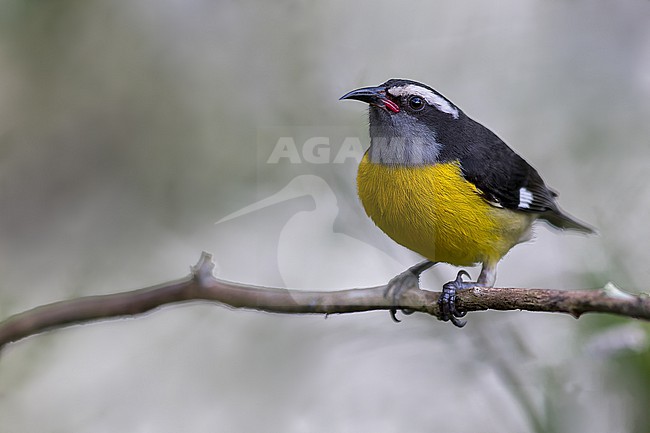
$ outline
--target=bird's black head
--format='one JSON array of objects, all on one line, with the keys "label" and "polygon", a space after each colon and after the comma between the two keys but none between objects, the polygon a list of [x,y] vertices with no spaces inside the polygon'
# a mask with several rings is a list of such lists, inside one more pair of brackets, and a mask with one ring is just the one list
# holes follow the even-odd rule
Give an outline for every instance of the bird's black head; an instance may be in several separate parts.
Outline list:
[{"label": "bird's black head", "polygon": [[434,110],[453,119],[458,119],[460,110],[446,98],[427,85],[415,81],[404,79],[391,79],[376,87],[365,87],[354,90],[344,95],[339,99],[355,99],[367,103],[390,113],[396,114],[404,112],[413,116],[424,117],[427,113],[432,114]]},{"label": "bird's black head", "polygon": [[355,99],[369,104],[371,147],[370,157],[376,162],[401,165],[418,165],[435,163],[438,159],[442,145],[438,139],[439,133],[451,129],[463,113],[450,101],[427,85],[412,80],[400,79],[392,79],[378,86],[359,88],[344,95],[339,99]]}]

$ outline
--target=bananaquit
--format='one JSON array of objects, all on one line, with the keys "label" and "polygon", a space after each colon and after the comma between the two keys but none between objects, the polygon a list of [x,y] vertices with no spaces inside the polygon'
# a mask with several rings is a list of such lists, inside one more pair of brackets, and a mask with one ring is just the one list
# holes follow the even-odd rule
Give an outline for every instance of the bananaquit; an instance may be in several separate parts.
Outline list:
[{"label": "bananaquit", "polygon": [[462,281],[467,272],[461,270],[454,281],[445,284],[438,302],[441,312],[440,319],[462,327],[466,322],[458,319],[465,314],[455,307],[456,291],[477,285],[491,287],[495,284],[497,263],[512,247],[531,238],[531,225],[538,218],[559,229],[571,229],[591,234],[594,230],[561,211],[556,202],[557,194],[547,187],[537,171],[518,155],[490,130],[472,119],[445,97],[427,85],[406,79],[392,79],[379,86],[356,89],[344,95],[340,99],[355,99],[369,104],[370,146],[359,165],[357,181],[358,193],[366,212],[376,225],[396,242],[424,256],[427,260],[412,267],[389,282],[386,294],[392,297],[391,315],[394,320],[399,298],[404,291],[418,286],[420,273],[439,262],[460,266],[483,265],[477,282]]}]

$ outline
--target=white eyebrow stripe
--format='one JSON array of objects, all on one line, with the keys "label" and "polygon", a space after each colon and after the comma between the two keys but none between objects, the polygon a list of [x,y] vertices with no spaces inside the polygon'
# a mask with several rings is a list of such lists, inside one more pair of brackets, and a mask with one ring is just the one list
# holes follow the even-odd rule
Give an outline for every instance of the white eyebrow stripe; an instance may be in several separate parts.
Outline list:
[{"label": "white eyebrow stripe", "polygon": [[401,96],[416,95],[422,97],[428,104],[436,107],[441,111],[450,114],[454,119],[458,119],[459,115],[458,111],[448,100],[426,88],[412,84],[409,84],[405,86],[398,86],[388,89],[388,93],[394,96]]}]

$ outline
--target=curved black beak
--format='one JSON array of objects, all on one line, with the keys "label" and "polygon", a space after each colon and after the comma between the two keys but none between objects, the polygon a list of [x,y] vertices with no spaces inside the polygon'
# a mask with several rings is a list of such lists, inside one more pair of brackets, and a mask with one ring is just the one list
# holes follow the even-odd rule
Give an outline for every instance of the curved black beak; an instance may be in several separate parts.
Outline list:
[{"label": "curved black beak", "polygon": [[365,87],[353,90],[340,97],[339,100],[350,99],[357,100],[371,104],[380,104],[385,97],[386,89],[380,86],[378,87]]},{"label": "curved black beak", "polygon": [[386,92],[386,88],[382,86],[376,87],[366,87],[353,90],[339,98],[339,100],[351,99],[356,100],[380,107],[388,111],[395,113],[400,112],[398,105],[387,97]]}]

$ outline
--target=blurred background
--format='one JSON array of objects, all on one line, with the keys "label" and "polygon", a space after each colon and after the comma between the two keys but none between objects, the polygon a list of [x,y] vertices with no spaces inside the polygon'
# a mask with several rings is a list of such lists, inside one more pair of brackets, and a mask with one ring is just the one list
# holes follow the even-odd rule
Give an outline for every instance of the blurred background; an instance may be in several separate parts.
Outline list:
[{"label": "blurred background", "polygon": [[[650,1],[552,0],[369,2],[151,0],[93,1],[4,0],[0,2],[0,320],[47,302],[134,289],[185,276],[204,250],[214,253],[220,278],[262,285],[333,289],[380,284],[420,259],[386,238],[366,217],[355,195],[355,167],[367,140],[366,106],[336,99],[351,89],[402,76],[430,84],[479,121],[490,127],[541,172],[550,186],[560,191],[562,208],[599,228],[600,236],[559,235],[540,225],[534,241],[517,247],[501,262],[498,286],[596,289],[610,281],[629,292],[647,291],[650,196]],[[484,432],[650,432],[650,355],[646,323],[589,315],[578,320],[558,314],[474,312],[463,331],[422,315],[409,316],[397,326],[382,312],[327,317],[287,316],[232,310],[204,303],[170,307],[136,320],[111,321],[50,332],[8,346],[0,355],[0,432],[204,432],[223,431],[316,432],[401,431]],[[443,265],[424,276],[423,286],[437,289],[458,271]]]}]

